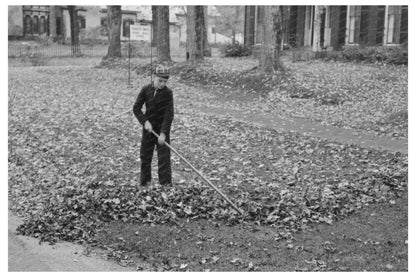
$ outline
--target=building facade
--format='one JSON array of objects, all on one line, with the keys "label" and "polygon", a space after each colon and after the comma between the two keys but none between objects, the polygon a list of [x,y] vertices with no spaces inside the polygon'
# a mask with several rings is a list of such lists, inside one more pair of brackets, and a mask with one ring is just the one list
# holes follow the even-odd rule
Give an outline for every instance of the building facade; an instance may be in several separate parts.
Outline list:
[{"label": "building facade", "polygon": [[[283,37],[284,43],[293,47],[310,47],[312,51],[333,50],[341,50],[343,47],[356,45],[365,46],[374,46],[381,45],[385,46],[402,44],[407,42],[408,36],[408,6],[281,6],[283,22]],[[245,13],[244,44],[254,46],[252,45],[261,44],[262,38],[262,30],[261,26],[264,13],[264,6],[246,6]]]},{"label": "building facade", "polygon": [[[70,39],[70,19],[67,6],[35,6],[8,6],[8,13],[9,23],[8,21],[9,38],[30,38],[42,36],[48,36],[65,40]],[[106,6],[77,6],[78,21],[80,33],[79,33],[81,41],[85,39],[90,39],[107,40],[107,10]],[[152,26],[151,13],[149,17],[147,10],[151,7],[149,6],[122,6],[122,22],[120,38],[123,42],[129,40],[130,25],[135,24],[148,25]],[[173,46],[177,45],[179,47],[180,26],[175,22],[170,22],[171,40]]]}]

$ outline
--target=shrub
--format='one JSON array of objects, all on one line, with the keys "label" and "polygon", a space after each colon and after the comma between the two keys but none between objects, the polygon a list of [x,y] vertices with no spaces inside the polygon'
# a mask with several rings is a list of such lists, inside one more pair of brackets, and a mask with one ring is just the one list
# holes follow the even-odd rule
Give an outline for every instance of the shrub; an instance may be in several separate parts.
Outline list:
[{"label": "shrub", "polygon": [[45,56],[40,54],[41,53],[28,53],[28,54],[21,57],[21,58],[24,63],[27,62],[29,63],[33,66],[44,66],[46,65],[48,60]]},{"label": "shrub", "polygon": [[53,37],[53,42],[64,45],[67,43],[67,39],[62,35],[57,35],[59,36]]},{"label": "shrub", "polygon": [[311,47],[307,46],[301,46],[299,47],[295,47],[291,48],[290,53],[292,54],[291,58],[293,62],[304,61],[308,61],[314,58],[315,56],[314,51],[313,53]]},{"label": "shrub", "polygon": [[41,36],[35,38],[35,41],[39,43],[40,45],[45,46],[51,46],[49,45],[53,44],[53,39],[49,36],[45,34],[44,34],[40,35]]},{"label": "shrub", "polygon": [[369,47],[363,47],[356,46],[352,47],[347,47],[342,53],[342,59],[348,61],[364,62],[373,63],[380,63],[400,65],[404,64],[408,65],[408,52],[406,48],[400,47],[387,47],[383,46]]},{"label": "shrub", "polygon": [[225,57],[237,57],[248,56],[252,55],[252,48],[243,44],[237,43],[233,43],[235,44],[227,44],[221,48],[222,55],[223,53]]},{"label": "shrub", "polygon": [[97,27],[90,27],[85,30],[81,31],[80,32],[80,43],[83,44],[91,46],[98,44],[108,44],[106,35],[105,37],[101,35],[103,27],[99,26]]}]

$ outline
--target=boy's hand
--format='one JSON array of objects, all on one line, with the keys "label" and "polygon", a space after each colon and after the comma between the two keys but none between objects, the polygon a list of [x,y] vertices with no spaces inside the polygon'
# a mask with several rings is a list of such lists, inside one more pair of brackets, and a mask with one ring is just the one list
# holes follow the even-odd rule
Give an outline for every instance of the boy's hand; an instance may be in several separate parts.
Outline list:
[{"label": "boy's hand", "polygon": [[150,134],[152,131],[152,126],[150,122],[148,121],[146,121],[144,125],[145,130],[149,132]]},{"label": "boy's hand", "polygon": [[164,133],[160,133],[158,140],[158,142],[160,145],[164,145],[165,143],[165,141],[166,137]]}]

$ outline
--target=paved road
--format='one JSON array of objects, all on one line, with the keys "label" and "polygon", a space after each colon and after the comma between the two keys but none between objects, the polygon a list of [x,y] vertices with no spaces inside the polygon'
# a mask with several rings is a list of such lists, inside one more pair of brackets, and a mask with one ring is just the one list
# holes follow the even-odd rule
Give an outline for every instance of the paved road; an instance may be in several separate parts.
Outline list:
[{"label": "paved road", "polygon": [[16,235],[15,231],[18,225],[22,223],[21,219],[13,215],[9,210],[8,219],[8,272],[17,272],[62,271],[113,271],[134,271],[134,268],[123,267],[113,262],[104,259],[96,254],[92,254],[88,256],[84,255],[84,249],[81,245],[77,245],[69,243],[58,243],[52,246],[47,243],[39,244],[39,240],[35,238],[18,235]]}]

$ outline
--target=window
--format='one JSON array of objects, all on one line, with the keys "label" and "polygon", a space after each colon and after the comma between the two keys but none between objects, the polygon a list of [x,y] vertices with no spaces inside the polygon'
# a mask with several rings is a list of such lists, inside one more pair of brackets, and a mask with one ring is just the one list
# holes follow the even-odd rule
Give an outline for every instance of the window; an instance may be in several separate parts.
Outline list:
[{"label": "window", "polygon": [[79,27],[81,29],[85,29],[86,27],[86,20],[84,16],[80,15],[78,15]]},{"label": "window", "polygon": [[359,42],[360,28],[360,24],[361,10],[361,6],[350,6],[349,24],[348,28],[349,32],[348,37],[348,43],[357,43]]},{"label": "window", "polygon": [[378,6],[377,16],[377,20],[376,39],[376,44],[382,45],[381,44],[383,43],[384,29],[385,11],[386,6]]},{"label": "window", "polygon": [[39,20],[38,16],[34,16],[33,19],[33,33],[39,33]]},{"label": "window", "polygon": [[368,43],[369,27],[370,10],[370,6],[362,6],[361,10],[360,19],[359,42],[360,44],[364,44]]},{"label": "window", "polygon": [[32,23],[30,15],[26,15],[24,21],[24,33],[27,34],[32,34]]},{"label": "window", "polygon": [[107,25],[107,17],[105,16],[106,17],[101,17],[100,22],[101,26],[100,33],[102,36],[107,36],[108,32]]},{"label": "window", "polygon": [[400,27],[400,37],[399,41],[400,43],[404,43],[408,41],[408,6],[402,6],[401,22]]},{"label": "window", "polygon": [[[349,13],[348,36],[348,43],[353,44],[365,44],[369,43],[370,35],[370,23],[375,22],[380,20],[377,18],[370,22],[371,19],[370,17],[371,7],[369,6],[349,6]],[[377,32],[375,35],[377,36]],[[371,31],[374,32],[374,30]]]},{"label": "window", "polygon": [[46,29],[45,27],[46,27],[45,23],[46,24],[45,18],[46,17],[42,16],[40,18],[39,31],[40,35],[41,34],[45,33]]},{"label": "window", "polygon": [[408,27],[408,6],[388,6],[387,23],[387,37],[386,44],[398,44],[407,41]]},{"label": "window", "polygon": [[133,25],[134,23],[135,22],[131,19],[124,19],[123,22],[123,26],[122,35],[125,37],[130,37],[130,25]]},{"label": "window", "polygon": [[56,20],[56,35],[59,36],[61,35],[61,24],[62,22],[60,17],[57,17]]},{"label": "window", "polygon": [[346,24],[347,18],[347,6],[340,6],[340,13],[339,22],[338,29],[339,27],[338,38],[338,45],[344,45],[345,43],[346,32],[346,28],[347,22]]}]

